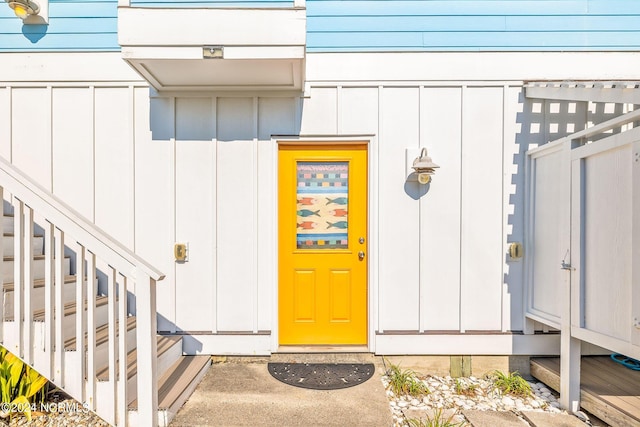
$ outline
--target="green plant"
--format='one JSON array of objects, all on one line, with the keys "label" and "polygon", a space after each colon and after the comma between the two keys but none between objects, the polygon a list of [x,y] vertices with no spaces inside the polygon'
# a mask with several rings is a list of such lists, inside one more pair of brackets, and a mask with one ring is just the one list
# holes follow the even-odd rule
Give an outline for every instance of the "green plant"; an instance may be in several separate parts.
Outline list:
[{"label": "green plant", "polygon": [[517,372],[506,374],[497,370],[490,374],[490,378],[494,381],[494,385],[504,394],[510,394],[518,396],[527,397],[532,395],[531,387],[527,381]]},{"label": "green plant", "polygon": [[478,388],[477,384],[470,384],[466,385],[461,381],[457,378],[455,380],[455,392],[460,395],[470,396],[474,396],[476,393]]},{"label": "green plant", "polygon": [[5,408],[9,409],[11,413],[16,412],[20,412],[24,413],[27,419],[31,421],[31,408],[33,403],[42,403],[46,397],[48,380],[3,347],[0,346],[0,395]]},{"label": "green plant", "polygon": [[417,378],[415,372],[409,369],[403,370],[397,365],[390,364],[390,367],[387,372],[387,376],[389,380],[389,387],[394,394],[399,395],[404,395],[419,396],[431,393],[430,392],[426,385],[421,380]]},{"label": "green plant", "polygon": [[448,417],[445,416],[442,409],[436,409],[434,412],[433,417],[426,415],[426,420],[412,418],[407,420],[411,427],[461,427],[466,425],[465,421],[461,422],[454,422],[455,414],[454,412]]}]

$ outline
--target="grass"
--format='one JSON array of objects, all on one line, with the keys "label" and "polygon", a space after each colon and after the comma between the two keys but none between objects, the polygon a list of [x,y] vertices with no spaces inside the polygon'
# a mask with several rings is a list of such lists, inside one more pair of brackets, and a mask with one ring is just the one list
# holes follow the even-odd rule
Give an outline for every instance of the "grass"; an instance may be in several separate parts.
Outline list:
[{"label": "grass", "polygon": [[532,391],[529,383],[516,372],[506,374],[497,370],[492,372],[489,376],[493,380],[496,387],[504,394],[509,394],[524,397],[528,397],[532,395]]},{"label": "grass", "polygon": [[419,379],[417,377],[415,372],[409,369],[403,370],[398,365],[390,364],[390,368],[386,372],[389,382],[389,387],[394,394],[398,396],[403,395],[408,395],[416,397],[431,393],[430,392],[426,385]]},{"label": "grass", "polygon": [[465,385],[463,382],[456,378],[455,381],[455,392],[460,395],[471,396],[475,396],[478,388],[478,384],[471,384]]},{"label": "grass", "polygon": [[455,413],[448,417],[445,417],[442,409],[437,409],[434,413],[433,417],[426,415],[426,420],[412,418],[407,420],[411,427],[461,427],[467,424],[464,422],[454,422]]}]

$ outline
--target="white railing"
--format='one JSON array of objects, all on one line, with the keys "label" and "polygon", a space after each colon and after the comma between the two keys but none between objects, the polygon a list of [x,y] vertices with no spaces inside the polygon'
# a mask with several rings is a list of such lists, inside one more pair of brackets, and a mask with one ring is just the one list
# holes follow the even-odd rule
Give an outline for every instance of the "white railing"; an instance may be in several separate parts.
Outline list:
[{"label": "white railing", "polygon": [[[3,312],[5,305],[0,303],[0,342],[77,400],[86,404],[107,422],[120,426],[127,425],[128,405],[134,396],[127,396],[127,354],[132,349],[127,343],[128,314],[136,314],[135,344],[137,351],[137,419],[140,425],[157,426],[157,405],[156,282],[163,279],[164,275],[40,186],[5,160],[0,157],[0,198],[10,200],[14,211],[13,316]],[[100,316],[104,317],[104,304],[97,302],[98,286],[97,274],[106,277],[108,336],[108,381],[98,387],[96,375],[97,361],[96,327]],[[44,231],[44,303],[39,307],[34,304],[34,260],[32,244],[35,221]],[[75,254],[76,273],[75,288],[75,321],[70,314],[65,322],[65,279],[65,249]],[[75,337],[75,351],[65,351],[65,341]],[[135,293],[135,304],[128,305],[128,293]],[[0,239],[0,259],[4,259],[3,245]]]}]

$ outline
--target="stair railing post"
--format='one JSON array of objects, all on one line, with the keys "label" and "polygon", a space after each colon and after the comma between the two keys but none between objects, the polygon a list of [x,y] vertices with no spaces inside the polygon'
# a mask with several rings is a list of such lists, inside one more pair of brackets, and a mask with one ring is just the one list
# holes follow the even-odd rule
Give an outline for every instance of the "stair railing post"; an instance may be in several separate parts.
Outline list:
[{"label": "stair railing post", "polygon": [[127,370],[128,366],[127,327],[127,316],[128,312],[127,305],[127,278],[121,274],[117,274],[118,302],[118,361],[117,406],[117,426],[127,426],[128,404],[127,386],[128,382]]},{"label": "stair railing post", "polygon": [[54,322],[55,326],[55,352],[54,379],[56,383],[59,387],[64,387],[64,326],[64,299],[63,295],[64,277],[64,232],[56,227],[54,230],[54,301],[55,306],[54,311],[55,318]]},{"label": "stair railing post", "polygon": [[44,243],[45,267],[45,278],[44,299],[45,303],[44,338],[44,347],[49,361],[46,368],[42,374],[49,378],[53,378],[55,370],[54,358],[55,336],[55,330],[54,303],[55,299],[54,292],[54,240],[55,226],[47,220],[44,225]]},{"label": "stair railing post", "polygon": [[87,360],[86,375],[88,383],[86,390],[86,401],[89,405],[89,409],[96,410],[96,402],[95,398],[96,394],[96,320],[95,308],[97,291],[96,270],[96,256],[88,250],[86,255],[87,267],[86,271],[87,281]]},{"label": "stair railing post", "polygon": [[14,258],[14,276],[13,280],[14,284],[14,327],[16,331],[14,347],[9,350],[20,357],[24,357],[22,345],[23,343],[23,327],[22,323],[23,317],[23,280],[24,282],[23,259],[24,254],[23,245],[24,241],[23,236],[24,231],[23,226],[24,216],[23,218],[24,204],[21,200],[14,197]]},{"label": "stair railing post", "polygon": [[152,427],[156,427],[158,422],[157,363],[157,342],[156,338],[157,330],[156,303],[156,281],[143,271],[139,270],[135,272],[135,282],[137,325],[136,329],[138,378],[137,383],[137,393],[139,424]]},{"label": "stair railing post", "polygon": [[85,307],[86,302],[85,277],[84,269],[85,265],[85,246],[78,244],[76,251],[76,306],[75,330],[76,336],[76,353],[84,356],[79,358],[80,363],[76,368],[77,378],[79,381],[78,388],[81,392],[83,403],[86,402],[85,376],[86,372],[84,352],[85,351],[86,321],[87,317]]},{"label": "stair railing post", "polygon": [[24,218],[24,235],[24,243],[23,241],[24,257],[23,263],[24,269],[24,303],[23,326],[24,330],[23,335],[23,344],[24,360],[30,365],[34,363],[33,356],[33,302],[32,297],[34,284],[33,279],[33,237],[34,233],[33,210],[26,205],[23,210]]}]

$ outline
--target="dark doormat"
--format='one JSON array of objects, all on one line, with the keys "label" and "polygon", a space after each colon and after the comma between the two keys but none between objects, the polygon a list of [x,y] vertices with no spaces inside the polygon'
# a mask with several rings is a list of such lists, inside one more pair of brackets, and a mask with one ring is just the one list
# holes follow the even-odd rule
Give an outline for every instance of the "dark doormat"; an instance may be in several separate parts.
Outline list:
[{"label": "dark doormat", "polygon": [[322,390],[331,390],[351,387],[363,383],[373,376],[375,369],[374,364],[347,364],[299,363],[268,363],[268,368],[269,372],[273,377],[282,382],[290,385],[304,388]]}]

